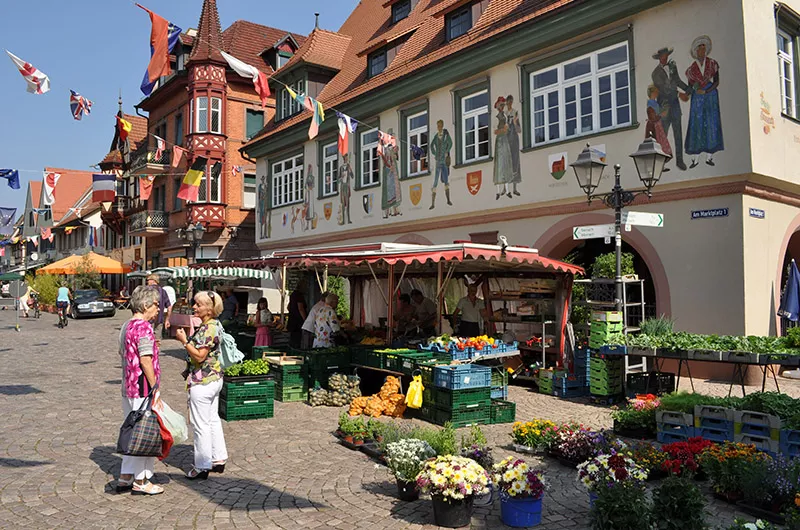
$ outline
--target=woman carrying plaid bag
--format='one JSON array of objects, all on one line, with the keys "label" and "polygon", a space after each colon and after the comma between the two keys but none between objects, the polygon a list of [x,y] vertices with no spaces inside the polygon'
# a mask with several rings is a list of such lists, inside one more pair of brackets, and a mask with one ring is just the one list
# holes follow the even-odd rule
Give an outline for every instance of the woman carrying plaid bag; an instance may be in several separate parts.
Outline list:
[{"label": "woman carrying plaid bag", "polygon": [[[137,410],[153,388],[158,388],[160,373],[158,344],[150,321],[158,316],[160,293],[156,287],[140,286],[134,290],[130,302],[134,316],[121,327],[119,342],[120,354],[122,358],[122,397],[123,419],[133,410]],[[155,457],[123,456],[120,474],[116,489],[120,492],[131,490],[133,495],[156,495],[164,492],[163,488],[150,482],[154,469]],[[161,400],[157,389],[152,405],[155,409]]]}]

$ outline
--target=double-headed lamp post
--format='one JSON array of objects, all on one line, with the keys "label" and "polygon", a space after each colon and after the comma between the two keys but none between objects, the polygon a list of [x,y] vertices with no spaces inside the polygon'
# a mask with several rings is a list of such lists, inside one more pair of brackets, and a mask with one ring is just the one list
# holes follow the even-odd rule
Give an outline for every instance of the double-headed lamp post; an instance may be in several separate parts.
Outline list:
[{"label": "double-headed lamp post", "polygon": [[179,238],[187,241],[190,246],[190,252],[188,253],[187,260],[188,264],[192,264],[194,260],[192,258],[201,242],[202,242],[203,236],[206,230],[202,223],[198,222],[194,225],[190,224],[185,228],[180,228],[177,230]]},{"label": "double-headed lamp post", "polygon": [[593,199],[601,199],[604,204],[615,210],[615,244],[616,256],[615,301],[616,310],[622,312],[623,308],[623,297],[621,265],[622,245],[621,225],[622,221],[622,209],[633,202],[636,197],[643,194],[650,198],[654,187],[660,179],[666,163],[671,157],[663,152],[662,148],[652,137],[648,137],[639,146],[638,150],[630,156],[633,160],[641,182],[645,186],[644,190],[627,191],[621,185],[619,164],[615,164],[615,184],[611,192],[604,194],[594,194],[599,185],[606,163],[601,160],[599,152],[590,148],[588,144],[571,166],[581,187],[586,194],[590,205]]}]

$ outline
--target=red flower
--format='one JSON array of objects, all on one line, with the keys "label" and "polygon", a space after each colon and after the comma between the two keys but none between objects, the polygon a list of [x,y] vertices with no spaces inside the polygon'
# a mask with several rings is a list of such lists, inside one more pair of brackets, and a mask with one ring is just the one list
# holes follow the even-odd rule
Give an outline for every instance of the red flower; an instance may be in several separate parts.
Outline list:
[{"label": "red flower", "polygon": [[614,470],[614,472],[615,476],[618,481],[622,481],[625,480],[628,476],[628,471],[623,467],[619,467]]}]

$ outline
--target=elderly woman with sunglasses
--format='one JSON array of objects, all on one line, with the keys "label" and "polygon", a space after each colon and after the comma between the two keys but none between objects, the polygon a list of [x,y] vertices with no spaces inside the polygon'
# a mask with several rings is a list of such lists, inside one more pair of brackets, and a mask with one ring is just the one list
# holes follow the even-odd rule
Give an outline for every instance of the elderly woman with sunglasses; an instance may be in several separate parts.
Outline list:
[{"label": "elderly woman with sunglasses", "polygon": [[190,416],[194,435],[194,468],[185,475],[191,480],[208,478],[209,471],[222,473],[228,456],[221,422],[218,412],[219,395],[223,385],[222,370],[219,359],[220,351],[219,322],[217,318],[223,310],[223,304],[219,295],[209,291],[200,291],[194,298],[193,313],[203,322],[192,337],[187,339],[184,329],[177,330],[176,337],[183,345],[187,352],[187,369],[185,373],[189,395]]}]

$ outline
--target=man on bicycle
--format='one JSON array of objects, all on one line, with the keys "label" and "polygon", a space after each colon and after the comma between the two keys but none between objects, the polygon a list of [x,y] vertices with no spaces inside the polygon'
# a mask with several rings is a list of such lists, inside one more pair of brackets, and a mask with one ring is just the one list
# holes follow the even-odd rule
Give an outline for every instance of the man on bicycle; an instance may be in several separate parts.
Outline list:
[{"label": "man on bicycle", "polygon": [[66,323],[66,318],[69,313],[70,304],[71,296],[70,291],[66,284],[62,284],[62,286],[58,288],[58,293],[56,303],[57,310],[59,311],[60,316],[63,310],[64,320]]}]

